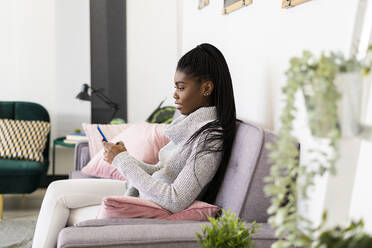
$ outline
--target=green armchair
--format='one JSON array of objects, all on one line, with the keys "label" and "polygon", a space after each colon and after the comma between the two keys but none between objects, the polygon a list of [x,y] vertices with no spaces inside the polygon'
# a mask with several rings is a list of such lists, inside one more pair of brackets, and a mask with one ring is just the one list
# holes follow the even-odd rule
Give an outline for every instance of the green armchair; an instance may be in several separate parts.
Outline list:
[{"label": "green armchair", "polygon": [[[0,159],[0,219],[2,218],[3,202],[3,194],[14,194],[21,193],[19,194],[31,193],[39,187],[41,180],[47,173],[49,165],[49,150],[50,134],[49,132],[45,148],[43,152],[44,161],[42,163],[34,161],[18,160]],[[46,109],[42,106],[36,103],[15,101],[0,101],[0,119],[31,120],[50,121],[49,115]]]}]

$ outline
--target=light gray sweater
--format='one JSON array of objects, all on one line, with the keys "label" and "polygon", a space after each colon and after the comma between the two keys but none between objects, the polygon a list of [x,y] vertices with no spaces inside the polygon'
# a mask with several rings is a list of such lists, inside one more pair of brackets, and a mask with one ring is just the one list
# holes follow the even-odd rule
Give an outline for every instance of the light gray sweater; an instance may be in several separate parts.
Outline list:
[{"label": "light gray sweater", "polygon": [[[155,165],[146,164],[137,160],[127,152],[123,152],[117,155],[113,160],[112,165],[117,168],[128,181],[132,187],[128,188],[126,195],[136,196],[137,189],[140,198],[152,201],[173,213],[181,211],[185,209],[196,199],[203,189],[211,180],[215,174],[222,158],[222,152],[207,153],[200,156],[195,160],[193,155],[200,149],[199,141],[204,140],[205,136],[203,133],[191,144],[184,146],[187,140],[200,128],[206,124],[216,119],[216,106],[210,107],[202,107],[188,115],[181,115],[177,118],[165,129],[164,133],[171,141],[159,151],[159,162]],[[207,146],[217,146],[221,145],[221,140]]]}]

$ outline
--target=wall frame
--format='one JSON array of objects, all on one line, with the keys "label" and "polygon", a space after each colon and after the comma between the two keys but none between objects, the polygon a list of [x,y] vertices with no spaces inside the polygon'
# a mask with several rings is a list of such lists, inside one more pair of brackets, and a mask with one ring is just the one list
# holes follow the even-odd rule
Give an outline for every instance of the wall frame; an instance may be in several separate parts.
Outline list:
[{"label": "wall frame", "polygon": [[207,0],[199,0],[199,1],[198,9],[201,9],[210,4],[208,3],[211,1]]},{"label": "wall frame", "polygon": [[252,4],[253,0],[224,0],[224,7],[222,13],[223,14],[228,14],[241,8],[248,5]]},{"label": "wall frame", "polygon": [[288,8],[293,7],[300,4],[310,1],[311,0],[282,0],[282,8]]}]

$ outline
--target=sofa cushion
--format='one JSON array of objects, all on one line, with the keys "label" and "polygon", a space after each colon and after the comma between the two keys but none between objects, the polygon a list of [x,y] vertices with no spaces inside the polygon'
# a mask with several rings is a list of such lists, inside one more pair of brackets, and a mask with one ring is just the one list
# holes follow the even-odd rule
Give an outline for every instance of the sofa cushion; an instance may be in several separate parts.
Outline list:
[{"label": "sofa cushion", "polygon": [[[6,119],[23,120],[38,120],[43,121],[50,122],[49,114],[45,108],[39,104],[31,102],[13,101],[0,101],[0,118]],[[44,163],[44,172],[46,172],[49,161],[49,146],[50,134],[49,132],[43,155],[45,160]]]},{"label": "sofa cushion", "polygon": [[84,174],[102,178],[112,179],[117,180],[126,180],[117,168],[116,168],[109,163],[104,160],[104,152],[102,149],[102,151],[95,155],[82,170],[81,170]]},{"label": "sofa cushion", "polygon": [[43,121],[28,121],[20,120],[4,119],[0,119],[0,157],[7,159],[13,159],[28,160],[44,162],[43,153],[47,139],[50,129],[50,123]]},{"label": "sofa cushion", "polygon": [[39,187],[41,179],[43,174],[39,173],[40,174],[20,175],[1,175],[0,182],[0,194],[21,194],[19,193],[26,194],[31,193],[34,191]]},{"label": "sofa cushion", "polygon": [[0,159],[0,194],[6,194],[31,193],[37,189],[40,184],[41,177],[45,170],[45,164],[36,161],[16,160]]},{"label": "sofa cushion", "polygon": [[102,201],[100,209],[97,218],[100,219],[123,218],[151,218],[164,219],[171,214],[165,209],[154,203],[153,202],[136,197],[126,196],[121,197],[115,196],[105,197]]},{"label": "sofa cushion", "polygon": [[88,175],[80,171],[72,171],[69,175],[69,179],[75,179],[90,178],[95,178],[100,179],[100,177],[96,177],[94,176]]},{"label": "sofa cushion", "polygon": [[121,197],[119,196],[112,196],[110,197],[105,197],[102,202],[100,210],[97,216],[98,219],[127,218],[152,218],[156,219],[179,220],[185,220],[204,221],[208,220],[208,217],[215,217],[220,210],[219,207],[200,201],[195,201],[187,208],[177,213],[172,213],[153,202],[136,197],[126,196]]},{"label": "sofa cushion", "polygon": [[[64,228],[59,234],[58,243],[58,248],[83,247],[175,247],[201,247],[196,241],[196,232],[202,233],[202,225],[210,225],[210,222],[204,222],[165,220],[143,219],[109,219],[107,220],[88,220],[71,227]],[[257,248],[269,248],[271,244],[275,241],[274,232],[268,224],[263,224],[259,233],[253,235],[253,240],[256,242]]]},{"label": "sofa cushion", "polygon": [[34,161],[18,160],[0,159],[0,172],[1,176],[20,175],[35,175],[39,174],[43,172],[44,166],[42,163]]}]

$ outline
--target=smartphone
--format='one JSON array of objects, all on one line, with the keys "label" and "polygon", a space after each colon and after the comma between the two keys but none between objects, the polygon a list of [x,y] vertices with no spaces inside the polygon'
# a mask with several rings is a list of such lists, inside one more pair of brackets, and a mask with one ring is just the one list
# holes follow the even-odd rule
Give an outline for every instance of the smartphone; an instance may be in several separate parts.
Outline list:
[{"label": "smartphone", "polygon": [[101,130],[97,124],[97,128],[101,135],[104,141],[108,142],[108,141]]}]

